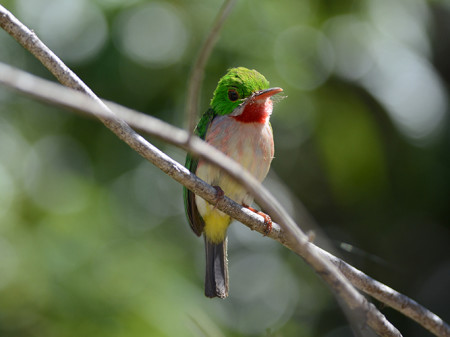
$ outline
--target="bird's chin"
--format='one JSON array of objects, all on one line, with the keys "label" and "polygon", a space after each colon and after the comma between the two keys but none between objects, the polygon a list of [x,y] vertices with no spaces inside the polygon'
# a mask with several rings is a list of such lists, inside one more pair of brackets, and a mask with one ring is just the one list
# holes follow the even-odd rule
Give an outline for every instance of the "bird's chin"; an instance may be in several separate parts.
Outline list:
[{"label": "bird's chin", "polygon": [[256,99],[254,98],[243,103],[243,105],[238,107],[239,109],[236,115],[232,116],[234,118],[238,121],[244,123],[256,123],[265,124],[268,120],[272,112],[273,108],[273,104],[269,96],[262,99]]}]

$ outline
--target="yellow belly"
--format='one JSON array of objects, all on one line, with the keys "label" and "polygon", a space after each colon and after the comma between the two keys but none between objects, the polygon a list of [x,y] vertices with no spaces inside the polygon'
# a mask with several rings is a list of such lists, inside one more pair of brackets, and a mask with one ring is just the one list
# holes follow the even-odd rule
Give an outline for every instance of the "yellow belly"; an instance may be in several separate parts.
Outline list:
[{"label": "yellow belly", "polygon": [[202,216],[205,222],[204,233],[207,239],[211,242],[217,244],[224,241],[228,227],[231,222],[231,218],[224,213],[216,209],[211,205],[199,197],[197,200],[197,205],[201,207],[204,212],[203,212]]}]

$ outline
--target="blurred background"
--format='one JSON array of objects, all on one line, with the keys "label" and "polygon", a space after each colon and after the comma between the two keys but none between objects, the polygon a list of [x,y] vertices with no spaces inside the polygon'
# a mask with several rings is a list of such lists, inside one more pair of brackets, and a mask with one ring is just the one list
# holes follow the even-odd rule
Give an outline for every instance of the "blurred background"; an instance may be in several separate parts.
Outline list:
[{"label": "blurred background", "polygon": [[[200,110],[206,110],[218,79],[233,65],[258,69],[275,86],[281,86],[287,97],[276,104],[272,118],[277,154],[265,183],[305,230],[314,229],[318,243],[378,280],[415,299],[448,322],[450,318],[450,134],[448,97],[450,76],[450,1],[410,0],[315,1],[309,0],[239,0],[207,65]],[[234,222],[229,232],[230,298],[209,300],[203,296],[204,243],[191,232],[184,215],[181,186],[140,157],[98,122],[26,98],[0,87],[0,336],[316,336],[335,337],[352,335],[347,320],[327,287],[301,259],[276,243]],[[185,126],[184,107],[190,68],[222,2],[218,0],[164,1],[108,0],[2,0],[2,4],[30,28],[101,97],[134,108],[180,127]],[[4,31],[0,31],[0,61],[52,80],[52,76]],[[375,303],[404,336],[431,336],[425,329],[391,309]],[[182,164],[185,153],[152,138],[148,139]]]}]

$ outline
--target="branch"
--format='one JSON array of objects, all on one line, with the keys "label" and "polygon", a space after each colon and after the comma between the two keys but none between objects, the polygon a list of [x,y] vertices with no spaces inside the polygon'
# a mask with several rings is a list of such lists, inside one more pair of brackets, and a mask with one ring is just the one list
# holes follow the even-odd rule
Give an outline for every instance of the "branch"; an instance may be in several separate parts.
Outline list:
[{"label": "branch", "polygon": [[[381,336],[401,336],[400,332],[371,304],[357,291],[329,260],[324,259],[312,248],[306,236],[286,213],[278,202],[254,177],[244,170],[239,165],[219,151],[212,147],[202,143],[199,139],[191,138],[188,133],[184,140],[184,148],[189,149],[195,154],[209,161],[219,167],[224,168],[227,173],[234,178],[252,194],[259,205],[265,209],[271,216],[283,228],[285,233],[284,238],[292,247],[329,285],[340,299],[353,311],[358,312],[368,325]],[[133,149],[167,174],[209,202],[214,204],[216,199],[211,186],[200,185],[202,181],[193,174],[148,142],[135,132],[122,120],[112,113],[75,74],[40,41],[35,34],[26,27],[1,5],[0,8],[0,24],[5,30],[34,55],[65,85],[83,92],[98,104],[98,109],[101,113],[98,117],[106,126]],[[233,217],[232,211],[221,202],[216,207]]]},{"label": "branch", "polygon": [[190,77],[188,88],[188,93],[186,107],[186,114],[188,121],[188,131],[192,132],[194,128],[197,117],[197,113],[199,102],[201,83],[202,85],[204,74],[204,69],[208,59],[214,46],[217,41],[220,32],[226,19],[230,13],[237,0],[225,0],[225,1],[216,18],[213,27],[203,45],[197,58]]},{"label": "branch", "polygon": [[335,264],[347,279],[357,288],[383,303],[400,312],[416,322],[437,336],[444,337],[450,337],[450,326],[438,316],[412,299],[401,293],[372,278],[349,264],[318,247],[321,254]]},{"label": "branch", "polygon": [[[450,336],[450,327],[439,317],[413,300],[402,294],[375,280],[338,258],[311,243],[309,244],[338,268],[354,286],[417,322],[431,332],[438,336]],[[51,82],[33,76],[0,63],[0,83],[5,85],[31,97],[79,112],[88,116],[102,116],[106,118],[107,114],[96,104],[84,95]],[[207,144],[195,137],[190,144],[185,143],[189,137],[188,132],[178,129],[151,116],[140,113],[113,103],[107,102],[113,111],[135,128],[166,141],[172,144],[195,153],[201,153],[198,148]],[[224,210],[230,215],[251,229],[265,235],[265,224],[263,218],[226,197],[218,203],[218,208]],[[189,172],[179,163],[174,162],[173,170],[166,172],[178,181],[192,190],[206,200],[212,202],[216,200],[216,190]],[[272,231],[268,236],[299,254],[286,238],[286,234],[277,223],[274,223]]]},{"label": "branch", "polygon": [[[364,314],[368,324],[381,336],[400,336],[399,332],[394,328],[374,306],[369,303],[358,293],[323,255],[318,248],[308,241],[306,237],[273,197],[250,175],[242,170],[239,165],[235,163],[218,151],[196,138],[189,139],[189,134],[148,116],[138,115],[134,122],[142,129],[143,122],[147,117],[151,125],[146,125],[146,131],[202,157],[225,170],[256,196],[258,203],[263,207],[268,210],[274,219],[279,222],[283,229],[275,225],[270,237],[277,237],[279,241],[303,257],[349,306],[353,310],[359,310]],[[95,98],[96,103],[84,95],[71,92],[52,83],[53,89],[60,90],[58,94],[42,95],[46,101],[59,101],[58,104],[78,110],[96,114],[102,122],[145,158],[149,160],[173,178],[183,184],[209,202],[215,203],[215,189],[203,182],[181,165],[174,161],[134,132],[126,123],[119,119],[102,103],[94,95],[69,69],[69,82],[77,89]],[[250,228],[264,231],[263,219],[227,198],[223,198],[216,207],[242,222],[250,225]],[[29,40],[42,45],[35,35],[31,32],[0,5],[0,25],[26,47]],[[24,92],[29,92],[36,97],[38,91],[36,87],[30,84],[28,75],[23,73],[18,77],[14,73],[11,79],[11,69],[2,68],[0,72],[4,83],[11,83]],[[45,54],[49,59],[44,56],[43,61],[50,70],[58,73],[66,67],[51,52]],[[75,101],[68,100],[69,96],[76,97]],[[130,113],[130,109],[123,109],[125,113]],[[22,38],[28,34],[29,38]],[[30,48],[32,52],[36,49]]]}]

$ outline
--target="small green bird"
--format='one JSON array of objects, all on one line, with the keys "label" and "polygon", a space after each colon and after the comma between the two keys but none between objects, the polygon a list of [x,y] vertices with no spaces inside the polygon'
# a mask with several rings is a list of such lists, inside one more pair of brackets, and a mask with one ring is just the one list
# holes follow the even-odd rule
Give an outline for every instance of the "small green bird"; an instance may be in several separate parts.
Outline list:
[{"label": "small green bird", "polygon": [[[269,83],[264,76],[256,71],[241,67],[230,69],[220,80],[211,100],[210,107],[202,116],[195,130],[195,134],[239,163],[260,181],[263,181],[267,174],[274,155],[273,133],[269,120],[273,107],[272,96],[282,91],[281,87],[269,88]],[[205,293],[206,297],[215,297],[226,298],[228,293],[227,241],[226,236],[227,228],[233,219],[184,187],[184,200],[187,217],[193,231],[199,236],[203,233],[205,241],[206,259]],[[219,199],[224,194],[233,200],[247,207],[252,203],[253,199],[244,188],[219,169],[188,154],[186,160],[186,167],[204,181],[216,187]],[[265,218],[269,230],[271,225],[270,218],[266,215],[262,214]]]}]

